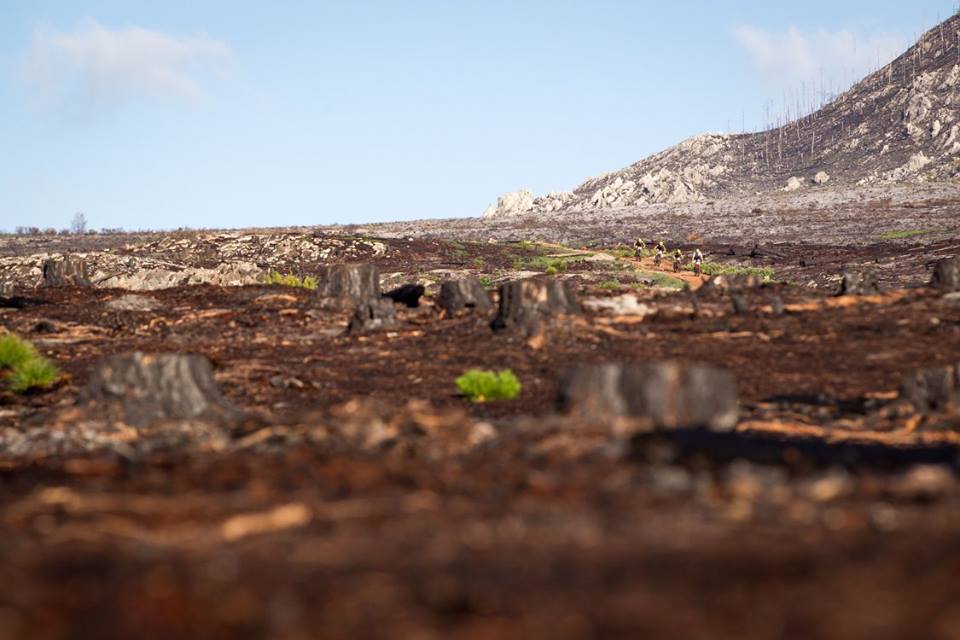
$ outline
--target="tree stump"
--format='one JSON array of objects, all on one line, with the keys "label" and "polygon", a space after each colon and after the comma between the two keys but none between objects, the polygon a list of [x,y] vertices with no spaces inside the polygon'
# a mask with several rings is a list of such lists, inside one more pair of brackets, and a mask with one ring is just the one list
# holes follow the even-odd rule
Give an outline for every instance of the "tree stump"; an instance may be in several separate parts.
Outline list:
[{"label": "tree stump", "polygon": [[402,304],[409,308],[415,308],[419,307],[420,301],[425,292],[425,286],[417,284],[405,284],[383,294],[384,298],[388,298],[397,304]]},{"label": "tree stump", "polygon": [[43,275],[42,286],[47,287],[87,287],[92,286],[88,266],[84,259],[73,256],[65,256],[61,258],[47,259],[42,266]]},{"label": "tree stump", "polygon": [[663,429],[698,428],[703,427],[718,431],[730,431],[736,426],[739,414],[736,385],[731,373],[702,365],[685,365],[674,362],[594,365],[583,365],[570,370],[561,379],[556,405],[563,411],[592,415],[635,418],[650,421],[653,427]]},{"label": "tree stump", "polygon": [[213,375],[213,367],[207,358],[199,355],[165,354],[152,355],[137,352],[129,354],[113,356],[103,359],[96,365],[92,378],[80,392],[80,402],[85,403],[93,414],[140,428],[145,428],[157,422],[172,420],[201,419],[222,422],[237,419],[241,414],[221,394]]},{"label": "tree stump", "polygon": [[318,286],[315,293],[320,298],[344,300],[363,301],[375,298],[380,298],[381,294],[379,269],[374,264],[346,264],[324,267],[317,275]]},{"label": "tree stump", "polygon": [[347,329],[349,333],[362,333],[376,330],[396,325],[394,302],[388,298],[376,298],[361,302],[356,308],[349,322]]},{"label": "tree stump", "polygon": [[931,286],[945,292],[953,292],[960,291],[960,258],[955,257],[938,261],[935,266],[933,276],[931,282]]},{"label": "tree stump", "polygon": [[918,411],[926,413],[939,411],[952,407],[960,408],[960,365],[931,368],[917,371],[906,376],[901,387],[900,397],[911,402]]},{"label": "tree stump", "polygon": [[841,277],[841,283],[837,295],[852,295],[857,296],[878,294],[880,290],[878,283],[876,274],[872,272],[844,272]]},{"label": "tree stump", "polygon": [[452,316],[462,311],[469,310],[476,310],[482,312],[488,312],[492,310],[493,306],[489,295],[479,280],[475,278],[467,278],[458,280],[447,280],[441,283],[438,303],[448,316]]},{"label": "tree stump", "polygon": [[582,314],[580,306],[567,283],[563,281],[552,279],[527,279],[508,283],[501,286],[499,292],[499,312],[492,324],[493,330],[516,329],[527,335],[537,333],[545,321],[561,317]]}]

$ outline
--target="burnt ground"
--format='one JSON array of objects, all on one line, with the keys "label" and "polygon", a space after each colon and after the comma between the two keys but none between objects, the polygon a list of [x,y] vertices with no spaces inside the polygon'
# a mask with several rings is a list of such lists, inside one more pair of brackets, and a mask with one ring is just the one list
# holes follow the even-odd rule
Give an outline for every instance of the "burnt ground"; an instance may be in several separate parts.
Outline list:
[{"label": "burnt ground", "polygon": [[[569,261],[560,273],[585,300],[635,295],[653,311],[646,316],[594,311],[550,327],[542,341],[490,330],[488,316],[442,317],[429,296],[419,309],[398,308],[398,326],[362,336],[344,333],[348,312],[326,309],[310,291],[273,286],[185,287],[142,293],[157,302],[152,311],[114,311],[106,305],[129,292],[105,289],[32,289],[0,300],[0,326],[27,337],[69,374],[58,389],[28,396],[0,395],[0,443],[37,429],[46,435],[30,450],[0,447],[0,631],[2,638],[509,638],[668,637],[952,638],[960,634],[957,536],[960,532],[960,486],[955,479],[960,418],[950,413],[923,416],[897,397],[903,375],[915,369],[960,362],[960,302],[925,288],[931,256],[948,255],[957,242],[948,238],[926,245],[887,242],[861,245],[704,244],[711,260],[774,269],[774,282],[746,293],[737,313],[730,298],[645,286],[650,264]],[[89,447],[68,447],[78,395],[100,357],[132,351],[199,353],[211,358],[223,394],[247,414],[222,443],[195,437],[136,451],[144,435],[121,430]],[[578,363],[665,359],[705,362],[735,374],[742,408],[736,433],[650,432],[644,426],[592,416],[560,416],[554,404],[561,372]],[[432,272],[465,271],[500,281],[544,263],[535,258],[569,254],[564,248],[415,239],[388,241],[389,251],[373,260],[396,281],[430,280]],[[525,386],[518,400],[472,406],[456,394],[453,379],[471,367],[512,369]],[[865,297],[831,297],[839,266],[876,265],[885,292]]]}]

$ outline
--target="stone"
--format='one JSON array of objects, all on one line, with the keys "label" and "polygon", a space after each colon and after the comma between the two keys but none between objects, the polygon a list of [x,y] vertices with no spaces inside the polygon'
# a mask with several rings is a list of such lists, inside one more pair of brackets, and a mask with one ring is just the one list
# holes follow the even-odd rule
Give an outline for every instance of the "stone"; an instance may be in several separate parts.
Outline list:
[{"label": "stone", "polygon": [[359,303],[350,319],[347,329],[349,333],[361,333],[373,331],[395,325],[396,321],[393,301],[388,298],[374,298]]},{"label": "stone", "polygon": [[906,376],[901,386],[900,397],[912,403],[917,410],[924,413],[940,411],[952,407],[960,407],[960,365],[930,368],[917,371]]},{"label": "stone", "polygon": [[658,363],[637,363],[593,365],[581,365],[567,372],[560,381],[557,405],[561,411],[613,417],[626,417],[647,420],[657,429],[705,428],[717,431],[730,431],[736,426],[739,414],[736,384],[731,373],[708,366],[693,364],[689,365],[669,361]]},{"label": "stone", "polygon": [[106,303],[107,308],[117,311],[140,311],[145,312],[154,310],[159,306],[159,302],[154,298],[147,296],[135,294],[129,294],[120,296],[111,300]]},{"label": "stone", "polygon": [[318,297],[345,300],[366,301],[372,299],[379,299],[381,295],[379,269],[374,264],[345,264],[325,267],[316,274],[318,284],[314,294]]},{"label": "stone", "polygon": [[59,258],[55,258],[44,261],[42,268],[43,277],[42,286],[49,287],[87,287],[92,286],[88,265],[84,259],[74,256],[66,256]]},{"label": "stone", "polygon": [[827,184],[830,180],[830,175],[824,171],[818,171],[812,180],[813,183],[820,186]]},{"label": "stone", "polygon": [[415,308],[419,307],[420,301],[425,292],[425,286],[417,284],[405,284],[382,295],[398,304],[402,304],[409,308]]},{"label": "stone", "polygon": [[568,284],[564,281],[553,279],[526,279],[507,283],[501,286],[499,292],[499,311],[491,326],[495,330],[517,329],[526,335],[538,333],[543,322],[549,320],[566,316],[577,316],[583,314],[580,306]]},{"label": "stone", "polygon": [[791,192],[796,191],[802,188],[804,184],[802,179],[794,176],[789,179],[786,185],[783,190],[787,192]]},{"label": "stone", "polygon": [[485,313],[492,311],[493,305],[486,290],[477,278],[466,278],[457,280],[446,280],[441,283],[438,304],[449,317],[463,311],[473,310]]},{"label": "stone", "polygon": [[702,285],[697,291],[698,296],[704,297],[742,292],[762,287],[765,284],[762,278],[755,275],[736,274],[738,275],[725,275],[713,276]]},{"label": "stone", "polygon": [[856,296],[867,295],[873,295],[880,292],[876,274],[871,272],[844,272],[841,277],[838,295],[852,295]]},{"label": "stone", "polygon": [[89,413],[138,428],[145,428],[161,421],[199,419],[219,422],[232,421],[239,417],[239,412],[222,395],[214,378],[212,363],[205,356],[178,354],[147,354],[136,352],[104,358],[99,361],[90,380],[80,393],[79,404],[86,407]]},{"label": "stone", "polygon": [[534,209],[534,198],[532,193],[528,190],[522,190],[514,192],[509,192],[499,197],[496,205],[488,207],[481,216],[485,218],[496,217],[504,217],[521,215]]},{"label": "stone", "polygon": [[960,291],[960,258],[955,257],[938,261],[935,266],[931,282],[931,286],[945,292],[955,292]]}]

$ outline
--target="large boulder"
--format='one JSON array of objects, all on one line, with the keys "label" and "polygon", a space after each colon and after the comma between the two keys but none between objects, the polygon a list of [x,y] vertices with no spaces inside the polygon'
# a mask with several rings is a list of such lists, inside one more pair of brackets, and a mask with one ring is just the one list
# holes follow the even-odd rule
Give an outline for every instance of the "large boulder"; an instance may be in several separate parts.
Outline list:
[{"label": "large boulder", "polygon": [[65,256],[58,258],[49,259],[43,262],[42,269],[43,277],[42,286],[49,287],[90,287],[92,283],[87,263],[84,259],[74,256]]},{"label": "large boulder", "polygon": [[239,412],[222,395],[214,379],[212,363],[205,357],[199,355],[135,353],[106,357],[96,365],[92,378],[81,391],[79,401],[91,415],[105,418],[139,428],[145,428],[162,421],[200,419],[218,422],[229,421],[239,417]]},{"label": "large boulder", "polygon": [[457,280],[447,280],[441,283],[438,304],[449,317],[465,310],[476,310],[482,312],[488,312],[492,310],[493,306],[489,295],[479,280],[475,278],[466,278]]},{"label": "large boulder", "polygon": [[496,205],[492,205],[486,209],[482,215],[483,218],[517,216],[528,212],[534,209],[534,195],[528,190],[519,190],[521,191],[507,193],[499,197]]},{"label": "large boulder", "polygon": [[918,411],[925,412],[931,412],[940,411],[951,407],[960,408],[960,365],[931,368],[920,370],[907,375],[902,384],[900,394],[902,398],[911,402]]},{"label": "large boulder", "polygon": [[316,274],[317,280],[316,294],[319,298],[326,299],[364,301],[381,298],[380,277],[379,270],[375,264],[343,264],[324,267]]},{"label": "large boulder", "polygon": [[935,266],[931,284],[932,286],[945,292],[953,292],[960,291],[960,258],[955,257],[938,261]]},{"label": "large boulder", "polygon": [[528,335],[538,332],[543,322],[552,319],[582,314],[581,308],[568,284],[564,281],[553,279],[526,279],[507,283],[501,286],[499,292],[499,312],[492,324],[493,330],[516,329]]},{"label": "large boulder", "polygon": [[559,410],[593,416],[626,417],[650,421],[653,427],[661,429],[702,428],[726,432],[737,425],[739,411],[736,385],[731,373],[703,365],[686,365],[676,362],[582,365],[570,370],[561,378],[557,401]]},{"label": "large boulder", "polygon": [[838,295],[853,295],[857,296],[878,294],[880,290],[877,277],[875,273],[867,271],[868,272],[844,272],[841,277]]}]

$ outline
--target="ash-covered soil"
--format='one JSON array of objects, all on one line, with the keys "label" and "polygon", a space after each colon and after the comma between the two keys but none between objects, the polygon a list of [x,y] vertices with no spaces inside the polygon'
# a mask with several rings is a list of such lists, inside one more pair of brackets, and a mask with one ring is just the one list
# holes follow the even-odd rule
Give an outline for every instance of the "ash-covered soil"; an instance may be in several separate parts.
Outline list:
[{"label": "ash-covered soil", "polygon": [[[921,412],[899,393],[911,371],[960,363],[960,299],[927,286],[932,260],[957,253],[956,235],[880,241],[863,234],[856,243],[737,238],[699,241],[678,235],[667,238],[685,247],[704,246],[710,260],[731,266],[773,269],[772,281],[731,294],[697,292],[704,279],[635,261],[616,244],[583,237],[567,246],[514,242],[369,237],[275,231],[249,242],[289,248],[279,256],[233,238],[228,246],[260,269],[309,273],[325,264],[359,260],[380,266],[383,289],[419,281],[428,293],[418,308],[396,307],[397,324],[369,333],[344,332],[352,309],[330,307],[312,291],[278,286],[187,286],[136,292],[104,287],[20,287],[0,299],[0,326],[29,339],[69,375],[54,391],[0,397],[0,638],[551,638],[640,637],[743,638],[956,637],[960,630],[957,536],[960,532],[960,486],[956,479],[960,418],[949,405]],[[559,410],[557,399],[566,370],[579,364],[666,361],[705,363],[734,375],[739,404],[735,430],[656,429],[642,419]],[[208,357],[232,418],[170,420],[140,427],[98,415],[81,399],[102,357],[133,352],[197,354]],[[552,268],[584,305],[583,316],[557,319],[535,334],[491,330],[492,313],[442,314],[437,306],[440,279],[478,276],[493,295],[497,284]],[[165,253],[165,238],[112,240],[80,247],[87,255],[106,251],[198,270],[217,266],[216,243],[202,235],[177,238],[179,254]],[[454,378],[474,367],[513,370],[524,386],[517,400],[471,405],[456,393]],[[841,269],[876,269],[881,292],[858,296],[833,296]],[[26,254],[59,252],[36,242]],[[199,257],[182,247],[213,246]]]}]

